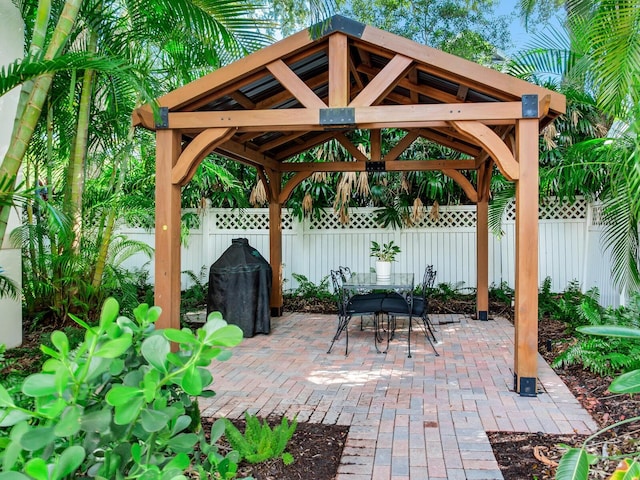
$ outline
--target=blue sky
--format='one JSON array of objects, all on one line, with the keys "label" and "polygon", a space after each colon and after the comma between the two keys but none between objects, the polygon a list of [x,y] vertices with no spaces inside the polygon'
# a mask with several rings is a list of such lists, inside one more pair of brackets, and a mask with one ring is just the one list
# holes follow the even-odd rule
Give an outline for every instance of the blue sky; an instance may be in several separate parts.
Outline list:
[{"label": "blue sky", "polygon": [[[501,15],[511,15],[513,20],[510,25],[510,30],[513,46],[507,53],[513,53],[516,51],[524,49],[531,44],[535,37],[535,31],[531,32],[526,32],[523,23],[518,14],[518,0],[499,0],[498,6],[496,9],[496,14]],[[559,25],[559,20],[556,18],[549,22],[557,28]],[[544,29],[544,25],[539,25],[535,27],[539,31]]]}]

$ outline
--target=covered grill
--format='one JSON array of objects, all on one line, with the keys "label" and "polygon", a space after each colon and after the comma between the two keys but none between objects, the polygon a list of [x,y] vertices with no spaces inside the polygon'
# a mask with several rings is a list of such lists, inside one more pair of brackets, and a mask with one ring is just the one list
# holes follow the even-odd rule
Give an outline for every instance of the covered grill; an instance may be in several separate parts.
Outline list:
[{"label": "covered grill", "polygon": [[245,337],[251,337],[258,333],[270,334],[270,298],[272,283],[272,273],[270,265],[255,248],[251,247],[246,238],[232,239],[232,244],[210,268],[207,307],[207,315],[214,311],[220,311],[227,322],[236,325],[241,328]]}]

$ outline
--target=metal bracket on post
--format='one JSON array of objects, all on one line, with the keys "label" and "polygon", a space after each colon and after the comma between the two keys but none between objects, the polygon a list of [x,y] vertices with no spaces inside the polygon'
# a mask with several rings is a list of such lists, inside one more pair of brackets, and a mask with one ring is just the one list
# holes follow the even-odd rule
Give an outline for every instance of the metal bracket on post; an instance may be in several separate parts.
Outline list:
[{"label": "metal bracket on post", "polygon": [[365,162],[365,171],[368,172],[382,172],[386,171],[386,163],[383,161],[369,161]]},{"label": "metal bracket on post", "polygon": [[527,94],[522,96],[522,118],[539,118],[539,102],[537,94]]},{"label": "metal bracket on post", "polygon": [[483,321],[488,321],[488,311],[479,311],[477,312],[478,316],[478,320]]},{"label": "metal bracket on post", "polygon": [[519,392],[520,396],[527,397],[537,397],[536,384],[536,378],[530,377],[520,377],[520,387]]},{"label": "metal bracket on post", "polygon": [[158,116],[156,117],[156,121],[155,125],[156,129],[168,129],[169,127],[169,122],[168,115],[169,111],[168,107],[160,107],[159,110]]},{"label": "metal bracket on post", "polygon": [[326,108],[320,109],[319,118],[319,124],[325,126],[337,127],[344,126],[355,127],[355,108],[346,108]]}]

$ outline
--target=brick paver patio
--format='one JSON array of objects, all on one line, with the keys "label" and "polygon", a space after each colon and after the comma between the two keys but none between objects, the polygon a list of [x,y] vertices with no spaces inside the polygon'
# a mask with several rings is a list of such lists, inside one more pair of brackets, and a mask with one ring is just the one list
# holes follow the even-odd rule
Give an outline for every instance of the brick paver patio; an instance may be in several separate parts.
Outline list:
[{"label": "brick paver patio", "polygon": [[534,398],[523,398],[513,392],[513,325],[503,318],[483,322],[472,320],[462,315],[431,315],[437,329],[439,358],[435,355],[419,330],[412,338],[412,358],[407,358],[406,331],[401,329],[386,354],[376,354],[371,328],[360,331],[359,318],[350,324],[349,355],[344,357],[344,334],[330,354],[326,353],[337,323],[334,315],[295,313],[272,319],[272,333],[247,339],[234,349],[231,360],[213,365],[215,398],[201,400],[203,416],[241,418],[246,411],[263,417],[274,415],[298,416],[299,421],[351,425],[339,469],[338,480],[399,479],[503,479],[485,432],[492,431],[563,433],[589,433],[596,430],[595,423],[553,371],[539,358],[540,394]]}]

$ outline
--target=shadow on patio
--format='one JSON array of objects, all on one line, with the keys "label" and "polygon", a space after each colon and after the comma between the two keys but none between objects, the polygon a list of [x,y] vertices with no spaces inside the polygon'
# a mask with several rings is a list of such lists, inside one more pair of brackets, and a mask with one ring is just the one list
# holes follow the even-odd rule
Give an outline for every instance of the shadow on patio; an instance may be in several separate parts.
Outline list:
[{"label": "shadow on patio", "polygon": [[595,423],[543,359],[539,356],[539,395],[534,398],[521,397],[513,391],[513,325],[503,318],[482,322],[460,315],[432,315],[437,331],[439,357],[435,356],[419,329],[412,338],[412,358],[407,358],[406,331],[401,323],[387,354],[376,354],[371,326],[361,332],[358,319],[350,324],[349,355],[344,357],[344,336],[337,342],[331,354],[326,353],[336,325],[335,315],[295,313],[272,319],[272,334],[245,339],[228,362],[213,364],[215,398],[201,400],[202,416],[241,418],[246,411],[264,417],[271,415],[292,417],[297,414],[300,422],[350,425],[350,429],[340,466],[338,479],[502,479],[486,431],[564,433],[589,433],[596,430]]}]

